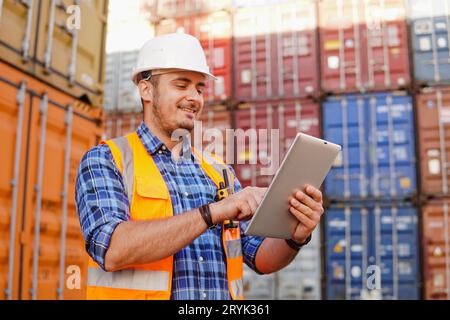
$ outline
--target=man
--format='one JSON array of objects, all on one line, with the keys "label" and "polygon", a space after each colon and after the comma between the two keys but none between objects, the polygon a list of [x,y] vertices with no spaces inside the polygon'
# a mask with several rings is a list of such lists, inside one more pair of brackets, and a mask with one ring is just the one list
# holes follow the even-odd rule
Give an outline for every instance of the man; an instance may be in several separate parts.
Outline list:
[{"label": "man", "polygon": [[[280,270],[294,259],[300,247],[308,242],[323,213],[321,192],[315,188],[301,186],[286,202],[290,204],[290,211],[299,221],[291,240],[246,236],[243,231],[262,199],[266,188],[241,188],[231,168],[215,158],[205,156],[171,137],[179,129],[191,131],[203,108],[204,103],[202,94],[206,77],[214,77],[209,72],[204,53],[197,38],[184,34],[169,34],[152,39],[143,46],[132,78],[139,90],[144,110],[144,120],[135,133],[104,142],[87,152],[80,164],[76,187],[76,203],[87,250],[90,255],[87,290],[89,299],[243,299],[242,279],[244,262],[258,273],[265,274]],[[226,174],[235,192],[217,202],[217,192],[226,179],[222,173]]]}]

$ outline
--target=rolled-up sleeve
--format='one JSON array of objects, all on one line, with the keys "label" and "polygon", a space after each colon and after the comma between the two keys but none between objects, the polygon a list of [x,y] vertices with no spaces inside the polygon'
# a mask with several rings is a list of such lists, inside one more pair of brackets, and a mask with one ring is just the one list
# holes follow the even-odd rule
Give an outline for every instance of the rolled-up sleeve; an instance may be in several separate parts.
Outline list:
[{"label": "rolled-up sleeve", "polygon": [[[243,256],[244,261],[246,265],[259,274],[263,274],[257,270],[255,260],[257,251],[265,238],[263,237],[254,236],[246,235],[244,232],[247,228],[249,221],[241,221],[240,223],[241,237]],[[234,184],[234,192],[237,192],[243,189],[233,169],[229,165],[229,168],[235,177]]]},{"label": "rolled-up sleeve", "polygon": [[88,253],[99,266],[104,270],[105,256],[110,244],[111,237],[117,225],[125,221],[129,220],[129,205],[127,197],[124,191],[124,187],[122,177],[115,164],[109,146],[102,144],[91,149],[85,154],[80,163],[77,175],[75,193],[75,199],[81,228],[85,242],[85,246]]}]

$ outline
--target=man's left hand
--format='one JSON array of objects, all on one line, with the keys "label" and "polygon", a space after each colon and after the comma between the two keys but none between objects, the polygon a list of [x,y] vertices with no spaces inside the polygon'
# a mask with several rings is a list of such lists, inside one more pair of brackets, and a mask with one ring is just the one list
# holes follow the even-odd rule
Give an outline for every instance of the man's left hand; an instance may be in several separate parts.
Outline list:
[{"label": "man's left hand", "polygon": [[303,191],[299,190],[295,190],[293,196],[289,199],[290,211],[299,222],[295,229],[294,233],[292,235],[292,240],[298,243],[304,243],[319,223],[322,215],[324,211],[323,207],[322,194],[320,190],[310,185],[306,185]]}]

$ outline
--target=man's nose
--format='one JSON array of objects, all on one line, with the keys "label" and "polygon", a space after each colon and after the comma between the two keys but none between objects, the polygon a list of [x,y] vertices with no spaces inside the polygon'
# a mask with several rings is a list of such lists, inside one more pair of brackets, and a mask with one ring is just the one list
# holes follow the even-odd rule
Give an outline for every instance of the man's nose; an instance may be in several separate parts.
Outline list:
[{"label": "man's nose", "polygon": [[189,101],[193,102],[200,103],[203,101],[203,97],[202,94],[200,94],[196,88],[192,88],[194,89],[190,89],[186,98]]}]

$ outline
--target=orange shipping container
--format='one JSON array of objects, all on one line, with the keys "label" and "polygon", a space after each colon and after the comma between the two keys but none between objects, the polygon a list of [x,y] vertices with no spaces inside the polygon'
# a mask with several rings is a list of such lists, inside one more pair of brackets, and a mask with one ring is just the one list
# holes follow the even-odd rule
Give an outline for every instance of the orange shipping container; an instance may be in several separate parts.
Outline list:
[{"label": "orange shipping container", "polygon": [[423,256],[424,268],[425,294],[425,299],[450,299],[450,222],[449,218],[450,212],[450,198],[434,200],[425,205],[422,212],[423,218],[423,224],[422,228],[423,236]]},{"label": "orange shipping container", "polygon": [[417,109],[418,131],[420,154],[421,180],[421,188],[424,195],[432,196],[450,195],[450,102],[450,87],[448,88],[438,88],[432,89],[417,96]]},{"label": "orange shipping container", "polygon": [[85,297],[85,289],[87,265],[87,257],[75,207],[74,189],[78,165],[83,154],[99,140],[101,132],[100,124],[101,110],[90,107],[55,89],[5,64],[0,62],[0,152],[2,159],[2,170],[0,170],[0,299],[81,299]]}]

